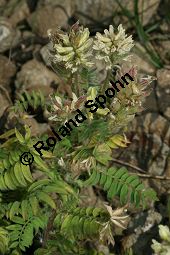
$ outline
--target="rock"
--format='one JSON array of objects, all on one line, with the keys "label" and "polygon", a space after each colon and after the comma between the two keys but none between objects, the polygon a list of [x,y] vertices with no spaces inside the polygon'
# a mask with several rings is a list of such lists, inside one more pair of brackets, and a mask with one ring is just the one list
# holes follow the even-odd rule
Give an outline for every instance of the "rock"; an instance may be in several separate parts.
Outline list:
[{"label": "rock", "polygon": [[132,48],[130,61],[124,62],[123,64],[123,68],[128,69],[130,69],[131,66],[137,66],[138,72],[139,75],[143,77],[143,75],[148,75],[155,76],[156,69],[155,68],[149,60],[148,55],[148,54],[144,48],[140,43],[135,43],[135,46]]},{"label": "rock", "polygon": [[170,152],[169,155],[167,159],[167,167],[166,176],[169,177],[170,177]]},{"label": "rock", "polygon": [[2,89],[1,87],[0,90],[0,118],[2,116],[6,108],[10,106],[11,102],[10,101],[7,93],[3,90]]},{"label": "rock", "polygon": [[6,1],[4,0],[0,0],[0,7],[3,7],[6,3]]},{"label": "rock", "polygon": [[[144,120],[140,116],[136,122],[136,123],[133,130],[137,130],[138,141],[141,145],[140,149],[138,148],[138,156],[138,160],[141,161],[140,165],[144,170],[148,170],[148,172],[154,175],[161,175],[165,173],[168,169],[167,168],[167,162],[168,154],[170,151],[169,136],[170,138],[170,126],[168,121],[160,115],[152,113],[153,114],[150,113],[146,114]],[[139,149],[140,151],[141,149],[141,153],[139,153]]]},{"label": "rock", "polygon": [[[165,143],[163,142],[162,144],[161,138],[155,135],[153,135],[153,139],[154,145],[152,151],[153,155],[157,156],[156,157],[154,161],[153,160],[149,167],[149,173],[153,174],[154,175],[162,175],[165,174],[163,173],[169,170],[167,169],[165,170],[168,157],[168,154],[170,150],[169,146]],[[160,156],[159,154],[160,152]]]},{"label": "rock", "polygon": [[15,46],[18,42],[20,37],[20,31],[14,29],[8,19],[2,18],[0,18],[0,53],[10,49],[10,48]]},{"label": "rock", "polygon": [[6,1],[6,4],[3,10],[3,16],[10,19],[9,20],[9,21],[12,25],[14,27],[20,22],[24,20],[30,13],[29,8],[27,4],[27,1],[23,0],[8,0],[10,1]]},{"label": "rock", "polygon": [[23,1],[19,1],[15,8],[11,11],[13,11],[11,15],[10,16],[9,20],[14,27],[20,22],[28,17],[30,13],[27,3],[25,0],[21,0]]},{"label": "rock", "polygon": [[138,69],[141,72],[139,73],[145,74],[154,75],[156,70],[152,63],[149,60],[148,54],[143,46],[139,43],[135,43],[135,45],[132,49],[132,64],[137,65]]},{"label": "rock", "polygon": [[[163,31],[162,34],[163,35],[155,35],[155,39],[159,40],[160,43],[154,46],[156,46],[156,49],[164,63],[164,68],[165,66],[165,65],[169,65],[170,61],[170,40],[165,39],[165,36]],[[167,33],[168,36],[169,32],[168,31],[164,33]],[[159,39],[160,37],[160,41]]]},{"label": "rock", "polygon": [[[163,138],[164,144],[165,142],[168,146],[169,144],[170,132],[170,128],[169,123],[165,118],[160,115],[147,114],[145,118],[146,120],[149,124],[149,133],[155,134],[156,135],[161,138]],[[147,126],[146,124],[146,128],[148,128]]]},{"label": "rock", "polygon": [[159,111],[163,114],[166,112],[168,107],[169,107],[170,95],[170,90],[168,87],[166,90],[161,88],[161,90],[158,86],[157,90],[158,102],[159,107]]},{"label": "rock", "polygon": [[[170,150],[170,128],[169,121],[165,118],[157,113],[144,113],[144,114],[135,118],[131,124],[127,136],[131,143],[126,149],[124,153],[116,152],[120,155],[119,159],[125,162],[131,163],[133,165],[139,167],[148,173],[152,175],[167,175],[170,171],[170,165],[167,164],[169,156]],[[156,181],[156,186],[160,193],[166,192],[170,188],[166,181],[165,185],[159,185],[158,181]],[[113,156],[116,157],[116,154]]]},{"label": "rock", "polygon": [[47,66],[51,66],[50,54],[50,50],[52,50],[53,49],[52,44],[51,42],[41,48],[40,53],[44,62]]},{"label": "rock", "polygon": [[98,199],[95,193],[93,188],[92,187],[88,187],[83,189],[82,188],[81,194],[83,197],[82,202],[81,200],[81,205],[88,207],[89,205],[93,206],[96,205]]},{"label": "rock", "polygon": [[142,58],[142,54],[138,53],[139,54],[133,53],[132,60],[132,64],[135,64],[138,68],[138,69],[141,74],[146,74],[144,75],[148,74],[153,75],[155,71],[155,69],[152,64],[149,63],[149,61],[147,61],[146,54],[145,56],[144,54]]},{"label": "rock", "polygon": [[45,96],[46,95],[47,96],[54,90],[49,86],[53,83],[57,83],[59,82],[58,78],[55,73],[54,73],[47,68],[41,63],[34,59],[27,62],[27,63],[22,66],[21,70],[17,75],[17,79],[16,83],[20,89],[22,86],[22,90],[28,90],[26,91],[36,90],[38,91],[39,90],[43,92]]},{"label": "rock", "polygon": [[3,86],[7,88],[8,87],[9,87],[10,80],[12,76],[16,73],[16,67],[14,63],[9,60],[10,59],[2,55],[0,55],[0,82],[1,86]]},{"label": "rock", "polygon": [[158,69],[156,74],[157,76],[158,85],[162,88],[163,88],[165,89],[169,87],[170,89],[170,66],[169,69],[163,69],[165,68],[161,69]]},{"label": "rock", "polygon": [[66,14],[62,8],[60,7],[53,7],[49,5],[50,6],[45,6],[40,9],[38,9],[28,18],[28,22],[34,32],[38,35],[43,37],[47,37],[47,30],[50,29],[56,29],[56,27],[67,28],[67,22],[68,18]]},{"label": "rock", "polygon": [[159,224],[160,223],[162,219],[162,215],[154,210],[155,209],[150,209],[150,210],[139,213],[135,216],[131,222],[131,227],[130,225],[128,230],[127,228],[127,233],[123,238],[122,245],[125,250],[130,248],[133,247],[134,254],[142,255],[144,254],[148,255],[152,253],[150,245],[145,245],[149,243],[150,243],[153,237],[155,236],[156,232],[155,225]]},{"label": "rock", "polygon": [[59,6],[63,8],[63,9],[69,18],[70,17],[73,15],[74,9],[74,1],[66,0],[39,0],[38,3],[37,9],[38,8],[42,8],[42,6],[50,6],[48,5],[55,7]]},{"label": "rock", "polygon": [[158,101],[159,111],[163,113],[163,115],[166,111],[166,113],[165,115],[169,115],[167,110],[170,105],[169,106],[170,98],[170,88],[169,84],[170,80],[170,69],[168,66],[167,68],[161,69],[157,71],[157,75],[158,85],[156,89],[156,91],[158,99],[157,99]]},{"label": "rock", "polygon": [[[93,19],[101,22],[106,18],[108,18],[108,16],[112,16],[114,11],[114,10],[118,8],[116,1],[108,0],[102,1],[104,0],[90,0],[86,1],[80,0],[76,0],[74,1],[76,12],[76,18],[81,21],[79,22],[85,25],[91,22],[92,21],[88,18],[89,17],[93,17]],[[85,15],[81,15],[82,13]],[[88,17],[87,17],[84,16],[87,15]],[[80,14],[79,13],[80,11]]]},{"label": "rock", "polygon": [[[83,17],[85,16],[78,13],[78,19],[84,24],[86,24],[91,21],[91,20],[87,18],[89,17],[93,17],[94,20],[98,21],[103,24],[104,20],[108,19],[108,17],[114,17],[114,12],[118,12],[122,11],[120,7],[116,1],[110,0],[104,0],[106,1],[100,0],[90,0],[86,1],[82,0],[76,0],[74,1],[77,12],[79,12],[80,12],[88,16],[88,17]],[[153,0],[147,1],[139,0],[138,7],[138,8],[140,15],[139,15],[142,21],[142,24],[145,25],[149,22],[153,15],[156,11],[159,5],[160,1],[161,0]],[[123,7],[128,9],[133,15],[134,11],[134,1],[125,0],[121,0],[121,4]],[[117,23],[123,22],[121,21],[124,20],[128,21],[128,19],[123,17],[123,19],[122,20],[122,15],[120,15],[120,19]]]},{"label": "rock", "polygon": [[170,107],[168,107],[164,113],[164,115],[168,118],[169,118],[170,121]]},{"label": "rock", "polygon": [[24,125],[28,125],[29,126],[31,131],[31,135],[35,137],[39,137],[44,134],[46,134],[49,130],[49,125],[46,123],[39,123],[33,118],[27,117],[29,118],[27,118],[23,120],[22,121]]},{"label": "rock", "polygon": [[[150,20],[152,17],[156,12],[161,1],[159,0],[153,0],[147,1],[139,0],[138,3],[138,11],[140,14],[139,16],[141,20],[142,24],[142,25],[146,25]],[[127,1],[123,0],[125,1],[120,1],[122,2],[120,3],[125,2],[125,4],[124,6],[128,9],[133,13],[134,13],[134,2],[136,1],[131,1],[125,0]]]},{"label": "rock", "polygon": [[154,89],[155,89],[153,84],[150,85],[152,86],[150,86],[152,90],[151,94],[147,97],[145,99],[143,106],[145,111],[149,112],[150,111],[154,111],[154,112],[158,111],[157,101],[155,96]]}]

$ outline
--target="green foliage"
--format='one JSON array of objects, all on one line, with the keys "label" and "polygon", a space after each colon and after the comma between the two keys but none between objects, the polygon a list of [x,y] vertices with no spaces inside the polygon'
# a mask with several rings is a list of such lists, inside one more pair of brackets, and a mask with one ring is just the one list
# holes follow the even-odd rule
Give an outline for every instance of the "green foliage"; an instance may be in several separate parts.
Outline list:
[{"label": "green foliage", "polygon": [[89,86],[92,87],[98,86],[99,83],[97,77],[96,79],[97,75],[96,69],[93,69],[95,68],[89,70],[89,69],[84,68],[81,73],[81,79],[80,83],[82,87],[87,89]]},{"label": "green foliage", "polygon": [[127,250],[121,255],[133,255],[133,252],[131,248]]},{"label": "green foliage", "polygon": [[31,216],[26,220],[23,219],[23,218],[16,216],[13,219],[13,223],[5,228],[9,231],[10,241],[11,244],[9,248],[14,248],[19,247],[22,251],[26,251],[26,247],[27,249],[32,243],[34,237],[34,233],[36,235],[39,231],[39,229],[44,229],[47,219],[38,217],[31,217]]},{"label": "green foliage", "polygon": [[32,93],[26,92],[26,91],[21,95],[19,95],[19,99],[17,100],[16,101],[14,106],[13,107],[14,112],[18,113],[27,111],[29,106],[33,108],[35,110],[39,107],[45,108],[45,102],[44,95],[40,91],[38,92],[32,91]]},{"label": "green foliage", "polygon": [[[48,246],[48,248],[44,249],[45,248],[41,248],[37,250],[36,249],[35,255],[53,255],[57,253],[58,251],[63,255],[67,254],[68,255],[76,255],[74,254],[83,255],[104,255],[104,253],[103,252],[99,252],[96,250],[89,247],[90,248],[82,248],[82,243],[79,243],[73,242],[68,239],[63,238],[59,233],[56,240],[49,241]],[[109,254],[112,255],[114,254]],[[56,247],[58,248],[55,248]]]},{"label": "green foliage", "polygon": [[9,235],[6,229],[1,227],[0,228],[0,252],[1,254],[5,254],[8,249],[9,239]]},{"label": "green foliage", "polygon": [[116,195],[120,197],[120,202],[123,204],[130,203],[128,202],[134,203],[138,207],[141,203],[144,207],[145,206],[148,199],[152,200],[156,199],[154,190],[150,189],[145,189],[145,187],[143,184],[136,175],[130,175],[127,170],[123,167],[119,169],[112,167],[107,170],[103,171],[100,171],[96,169],[94,169],[89,179],[84,182],[84,186],[94,185],[99,184],[102,186],[104,191],[107,191],[107,195],[108,199],[112,199]]},{"label": "green foliage", "polygon": [[[31,245],[34,237],[39,232],[39,228],[46,228],[41,218],[43,215],[41,212],[42,202],[44,207],[48,208],[56,209],[56,203],[51,194],[55,192],[64,202],[64,196],[71,195],[76,196],[73,189],[60,177],[55,174],[51,168],[51,172],[49,168],[32,146],[36,141],[31,139],[30,129],[25,125],[25,135],[22,135],[17,129],[8,131],[0,136],[0,139],[8,138],[8,141],[1,144],[0,153],[0,172],[0,219],[6,219],[10,224],[6,229],[10,232],[8,238],[8,232],[4,229],[2,240],[1,250],[4,254],[6,248],[12,249],[18,248],[24,251]],[[28,165],[23,165],[20,161],[20,156],[27,151],[31,151],[35,161],[33,169]],[[40,169],[46,176],[44,175],[43,179],[38,180],[33,177],[33,173]],[[52,154],[46,151],[44,157],[51,158]],[[10,240],[10,246],[7,245]]]},{"label": "green foliage", "polygon": [[107,214],[103,209],[99,208],[94,208],[90,207],[86,208],[79,208],[79,207],[72,210],[68,210],[67,213],[62,212],[58,214],[54,221],[54,224],[60,232],[63,235],[67,238],[76,239],[83,239],[88,237],[92,237],[99,234],[99,230],[101,229],[102,225],[102,220],[104,222],[109,219]]}]

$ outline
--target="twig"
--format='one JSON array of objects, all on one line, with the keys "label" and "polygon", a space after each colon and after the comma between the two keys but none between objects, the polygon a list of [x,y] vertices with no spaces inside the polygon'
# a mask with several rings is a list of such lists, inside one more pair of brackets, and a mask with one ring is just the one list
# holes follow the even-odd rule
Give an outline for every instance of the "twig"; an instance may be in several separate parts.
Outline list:
[{"label": "twig", "polygon": [[155,176],[157,175],[153,176],[155,175],[146,174],[146,172],[142,169],[129,163],[125,162],[122,161],[114,158],[113,157],[112,161],[118,164],[126,166],[131,168],[143,174],[137,174],[139,177],[144,178],[154,179],[165,180],[170,180],[170,177],[162,176]]},{"label": "twig", "polygon": [[144,178],[154,179],[165,180],[169,180],[170,182],[170,177],[162,176],[155,176],[147,174],[137,174],[139,177]]},{"label": "twig", "polygon": [[121,165],[123,165],[134,169],[139,172],[146,174],[146,172],[140,168],[129,163],[125,162],[122,161],[114,158],[112,158],[112,161]]}]

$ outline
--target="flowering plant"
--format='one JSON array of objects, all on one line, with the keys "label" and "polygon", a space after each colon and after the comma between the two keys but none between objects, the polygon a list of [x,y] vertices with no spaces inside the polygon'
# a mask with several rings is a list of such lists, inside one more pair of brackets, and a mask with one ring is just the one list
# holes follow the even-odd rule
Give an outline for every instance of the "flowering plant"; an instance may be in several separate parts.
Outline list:
[{"label": "flowering plant", "polygon": [[[121,24],[115,32],[112,26],[104,30],[104,34],[97,33],[95,38],[90,37],[89,29],[82,26],[77,22],[70,29],[69,34],[58,29],[54,31],[50,30],[48,32],[53,48],[49,54],[51,58],[51,64],[53,68],[61,78],[63,93],[58,90],[49,97],[47,103],[41,93],[32,92],[32,94],[24,93],[11,110],[15,110],[15,117],[19,112],[18,121],[21,125],[20,132],[17,127],[0,136],[0,139],[7,139],[0,147],[0,217],[1,221],[0,232],[0,254],[23,255],[31,244],[35,255],[46,255],[61,254],[104,255],[99,250],[99,244],[106,245],[110,242],[114,247],[114,236],[116,228],[125,229],[130,218],[127,214],[130,204],[145,208],[148,204],[148,200],[156,201],[156,192],[150,188],[146,188],[137,175],[130,174],[125,167],[118,168],[113,165],[112,158],[114,151],[120,147],[125,149],[130,142],[125,134],[129,123],[142,108],[142,102],[149,92],[148,88],[153,78],[149,77],[138,80],[136,67],[129,66],[128,75],[128,86],[118,81],[126,71],[121,68],[122,62],[127,61],[133,44],[132,36],[127,36]],[[57,134],[56,129],[63,124],[67,123],[68,130],[62,126],[62,138],[57,144],[51,136],[46,140],[47,146],[43,147],[42,156],[33,147],[39,139],[32,135],[28,126],[23,126],[19,118],[24,111],[28,111],[30,105],[35,110],[41,106],[48,120],[51,131]],[[100,194],[102,188],[104,200],[98,207],[90,203],[89,187],[93,190],[94,185]],[[26,151],[31,151],[35,160],[32,165],[23,165],[20,161],[20,156]],[[104,93],[111,91],[113,82],[116,86],[115,96],[105,100]],[[120,207],[113,210],[113,199],[116,195],[120,201]],[[102,66],[102,79],[98,68],[99,61]],[[91,102],[90,111],[84,106]],[[41,147],[44,143],[46,136],[42,136]],[[36,250],[37,237],[39,249]],[[76,120],[68,120],[74,116]],[[49,148],[53,143],[53,149]]]}]

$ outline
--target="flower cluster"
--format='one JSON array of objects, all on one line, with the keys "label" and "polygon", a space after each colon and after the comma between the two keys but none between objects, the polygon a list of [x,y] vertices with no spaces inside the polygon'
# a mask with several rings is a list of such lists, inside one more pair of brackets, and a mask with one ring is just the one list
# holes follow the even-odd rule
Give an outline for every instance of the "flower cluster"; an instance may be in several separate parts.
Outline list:
[{"label": "flower cluster", "polygon": [[89,60],[92,55],[92,49],[93,39],[88,37],[90,33],[88,28],[82,28],[84,27],[78,25],[78,21],[77,23],[73,25],[71,29],[69,34],[63,32],[59,30],[53,34],[50,30],[48,34],[50,38],[53,43],[53,47],[55,52],[54,59],[53,58],[54,63],[62,63],[66,69],[68,69],[73,73],[77,72],[79,67],[89,67],[93,66],[93,63]]},{"label": "flower cluster", "polygon": [[152,89],[148,89],[149,85],[154,79],[153,77],[149,76],[142,78],[139,81],[137,78],[137,70],[134,66],[128,73],[134,78],[134,81],[129,81],[129,82],[128,86],[126,86],[118,92],[112,101],[109,107],[110,113],[109,111],[110,124],[113,131],[115,127],[115,132],[119,131],[121,127],[127,126],[130,121],[132,121],[135,116],[135,114],[142,111],[143,109],[142,104],[145,99],[145,97],[149,95],[151,90]]},{"label": "flower cluster", "polygon": [[51,111],[50,115],[49,120],[56,121],[67,121],[73,114],[76,110],[77,109],[82,109],[84,105],[84,100],[85,102],[86,98],[87,97],[83,96],[79,98],[78,99],[74,92],[73,94],[72,92],[72,100],[64,99],[63,97],[57,96],[51,97],[52,106],[51,107]]},{"label": "flower cluster", "polygon": [[151,247],[155,251],[155,255],[166,255],[170,254],[170,231],[168,227],[167,226],[159,225],[159,233],[161,240],[162,238],[162,243],[157,242],[156,240],[152,240],[153,243]]},{"label": "flower cluster", "polygon": [[100,233],[100,238],[101,240],[105,239],[105,235],[106,237],[107,235],[108,243],[112,243],[114,247],[114,240],[111,229],[111,224],[115,224],[114,225],[123,229],[125,229],[128,223],[129,219],[129,215],[127,215],[124,213],[128,210],[125,209],[125,207],[115,209],[114,211],[112,208],[112,207],[105,204],[105,206],[110,216],[110,217],[109,221],[104,224],[103,223],[103,227]]},{"label": "flower cluster", "polygon": [[62,63],[65,68],[69,70],[73,73],[77,72],[79,68],[84,67],[88,68],[93,66],[92,56],[93,50],[95,50],[94,55],[97,60],[103,60],[106,65],[106,70],[111,69],[116,64],[123,60],[129,60],[129,52],[133,46],[132,36],[127,36],[125,33],[125,29],[120,24],[118,27],[118,31],[116,34],[112,25],[109,26],[109,30],[105,29],[103,34],[97,32],[95,39],[89,38],[90,33],[88,28],[82,28],[77,21],[71,28],[69,33],[65,33],[58,29],[56,32],[48,31],[48,34],[53,44],[54,51],[54,55],[53,62],[57,64],[58,63]]},{"label": "flower cluster", "polygon": [[106,69],[112,69],[113,65],[120,61],[124,60],[128,60],[129,56],[129,52],[133,46],[133,42],[132,37],[131,35],[127,37],[125,33],[125,29],[123,29],[122,25],[118,25],[118,33],[115,33],[112,25],[109,25],[109,30],[105,29],[104,31],[104,35],[100,34],[101,33],[96,33],[96,39],[94,43],[93,49],[97,52],[96,58],[104,61],[106,65]]}]

